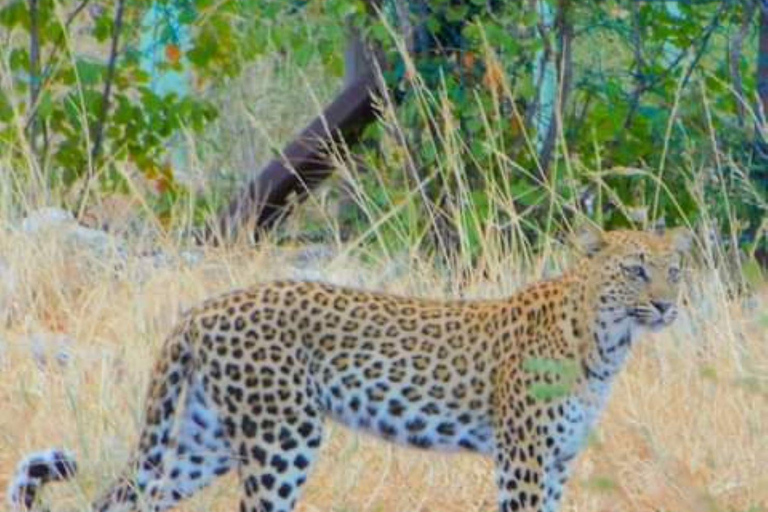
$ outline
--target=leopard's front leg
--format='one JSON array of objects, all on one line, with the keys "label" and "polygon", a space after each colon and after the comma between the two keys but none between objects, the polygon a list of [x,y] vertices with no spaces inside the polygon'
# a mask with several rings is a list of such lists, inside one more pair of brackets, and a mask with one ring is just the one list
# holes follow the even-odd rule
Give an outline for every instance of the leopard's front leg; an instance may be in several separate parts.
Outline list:
[{"label": "leopard's front leg", "polygon": [[497,481],[499,493],[499,507],[502,512],[521,511],[555,512],[559,509],[572,464],[583,444],[585,438],[582,418],[578,416],[577,411],[572,408],[568,399],[546,403],[538,403],[524,398],[511,401],[510,406],[502,411],[502,416],[496,421],[495,454]]},{"label": "leopard's front leg", "polygon": [[516,381],[515,368],[507,368],[497,373],[493,398],[494,410],[495,466],[499,508],[500,512],[543,512],[552,510],[552,498],[547,498],[546,475],[546,440],[540,436],[541,428],[535,413],[532,409],[533,400],[520,395],[520,387],[511,385]]},{"label": "leopard's front leg", "polygon": [[526,382],[522,379],[516,379],[514,366],[497,376],[494,403],[495,462],[499,507],[500,512],[556,512],[559,508],[572,463],[582,446],[585,438],[587,414],[578,401],[571,396],[540,398],[525,391],[526,386],[514,386],[514,382]]},{"label": "leopard's front leg", "polygon": [[496,482],[498,487],[499,511],[504,512],[526,511],[531,512],[545,512],[554,510],[558,503],[551,494],[549,497],[545,468],[545,454],[536,435],[529,432],[525,425],[519,425],[515,422],[508,422],[505,430],[497,430],[495,453]]}]

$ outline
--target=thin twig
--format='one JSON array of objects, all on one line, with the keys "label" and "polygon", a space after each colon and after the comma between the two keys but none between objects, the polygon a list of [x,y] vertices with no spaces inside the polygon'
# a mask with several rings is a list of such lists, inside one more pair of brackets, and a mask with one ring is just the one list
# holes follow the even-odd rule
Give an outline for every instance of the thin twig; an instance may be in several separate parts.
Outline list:
[{"label": "thin twig", "polygon": [[102,144],[104,128],[106,123],[112,86],[114,78],[118,54],[119,38],[122,28],[125,0],[118,0],[113,27],[110,54],[101,105],[101,109],[93,131],[93,144],[91,154],[91,172],[100,154]]},{"label": "thin twig", "polygon": [[[642,95],[651,90],[660,82],[669,76],[681,63],[687,52],[681,51],[671,63],[660,73],[656,75],[650,80],[645,80],[645,76],[641,75],[642,79],[631,95],[630,107],[624,121],[622,133],[630,127],[640,103],[640,99]],[[726,2],[723,2],[718,10],[713,16],[710,22],[704,30],[700,39],[701,43],[698,48],[694,57],[692,64],[687,71],[683,82],[683,86],[687,85],[687,82],[706,49],[708,42],[714,31],[719,25],[722,13],[730,5]]]},{"label": "thin twig", "polygon": [[729,53],[729,63],[731,78],[737,98],[737,114],[739,126],[743,128],[745,124],[746,110],[745,104],[746,100],[744,95],[743,82],[740,65],[743,49],[743,43],[749,32],[758,3],[754,1],[745,6],[743,15],[739,29],[731,39]]},{"label": "thin twig", "polygon": [[37,104],[40,87],[40,70],[39,9],[38,0],[29,0],[30,41],[30,45],[29,56],[30,60],[29,71],[29,80],[30,110],[27,120],[27,124],[31,126],[29,137],[30,143],[33,153],[36,153],[36,138],[37,134],[36,125],[36,108],[31,107]]},{"label": "thin twig", "polygon": [[728,2],[723,2],[718,10],[714,15],[712,21],[705,31],[701,39],[701,43],[692,61],[685,74],[680,87],[681,90],[685,89],[689,80],[703,55],[714,32],[719,27],[722,14],[728,6]]},{"label": "thin twig", "polygon": [[[44,70],[39,74],[38,81],[38,91],[43,90],[47,85],[52,75],[51,71],[55,62],[55,58],[64,46],[65,37],[71,25],[82,10],[86,7],[90,0],[81,0],[80,4],[67,16],[61,31],[57,39],[53,43],[51,51],[45,60],[46,64]],[[25,131],[29,130],[33,119],[39,106],[38,102],[35,101],[30,104],[30,114],[27,119],[25,126]],[[38,0],[30,0],[30,2],[35,2]]]},{"label": "thin twig", "polygon": [[[639,19],[639,11],[636,3],[632,2],[632,31],[633,51],[635,59],[636,72],[635,70],[636,85],[630,97],[628,112],[623,126],[625,130],[630,126],[640,102],[640,98],[649,87],[646,82],[646,77],[643,71],[646,66],[643,54],[643,41]],[[676,61],[672,64],[676,65],[682,58],[685,52],[680,52],[677,57]]]},{"label": "thin twig", "polygon": [[114,78],[118,52],[119,42],[119,38],[122,28],[125,0],[118,0],[113,26],[110,53],[102,98],[101,107],[97,120],[93,127],[91,140],[93,141],[90,156],[90,161],[83,191],[79,202],[78,213],[78,219],[84,210],[94,178],[95,170],[101,151],[104,130],[106,124],[112,85]]},{"label": "thin twig", "polygon": [[408,2],[401,0],[395,0],[394,5],[399,27],[405,42],[405,46],[408,56],[412,57],[415,50],[415,45],[414,28],[410,18],[411,14]]}]

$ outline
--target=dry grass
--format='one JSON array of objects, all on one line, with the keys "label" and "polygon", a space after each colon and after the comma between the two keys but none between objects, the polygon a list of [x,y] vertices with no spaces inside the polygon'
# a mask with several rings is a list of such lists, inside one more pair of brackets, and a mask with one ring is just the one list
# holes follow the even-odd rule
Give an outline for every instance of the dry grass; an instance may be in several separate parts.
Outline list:
[{"label": "dry grass", "polygon": [[[421,259],[416,248],[425,235],[412,232],[407,214],[423,215],[418,188],[396,197],[363,188],[344,161],[340,173],[371,227],[352,241],[332,248],[334,256],[314,263],[311,271],[271,246],[207,251],[197,266],[173,264],[155,270],[135,255],[117,272],[113,261],[72,250],[56,232],[36,237],[16,231],[19,210],[57,202],[56,194],[37,183],[14,183],[14,176],[34,175],[38,168],[18,169],[0,154],[0,225],[7,228],[0,232],[0,489],[4,489],[17,461],[28,451],[53,446],[68,447],[77,453],[82,472],[73,485],[52,486],[47,497],[58,503],[55,510],[84,507],[122,469],[137,435],[151,363],[164,337],[183,309],[217,292],[279,277],[304,276],[398,292],[443,296],[463,290],[470,296],[498,296],[546,273],[559,258],[555,244],[545,246],[537,258],[520,242],[525,213],[515,210],[515,197],[500,187],[483,190],[489,202],[510,219],[480,219],[472,208],[473,191],[463,175],[462,136],[448,107],[434,123],[439,128],[440,146],[446,152],[423,178],[426,184],[437,172],[456,180],[458,194],[447,216],[477,227],[482,234],[480,259],[462,267],[482,270],[470,275],[469,287],[434,270],[431,259]],[[576,467],[566,495],[564,511],[768,512],[768,289],[747,299],[729,300],[719,274],[707,267],[691,273],[686,312],[672,329],[642,341],[615,386],[608,410]],[[298,509],[303,512],[489,512],[496,509],[491,462],[468,455],[438,455],[394,447],[329,425],[323,452]],[[268,63],[222,91],[222,116],[199,141],[192,140],[186,175],[196,186],[255,168],[327,98],[332,88],[327,77],[275,74]],[[230,475],[182,506],[184,511],[235,510],[238,493],[236,478]],[[391,168],[407,168],[408,154],[399,144],[396,112],[386,107],[382,115],[389,128],[381,146]],[[493,123],[487,122],[489,151],[498,155],[500,168],[510,177],[532,172],[509,160],[503,147],[494,147]],[[568,160],[568,173],[588,172],[601,194],[612,169],[585,170]],[[176,242],[141,238],[131,246],[161,246],[172,255],[182,249]],[[324,212],[322,194],[315,203],[333,233],[335,216]],[[553,210],[565,209],[566,201],[550,189]],[[384,194],[386,205],[371,199],[372,191]],[[365,266],[358,257],[362,247],[369,251]],[[463,251],[471,237],[459,232]],[[553,212],[553,232],[561,225]],[[433,91],[421,90],[423,96],[438,97]],[[146,204],[139,191],[132,200]],[[697,196],[706,214],[706,198]],[[209,160],[196,159],[207,151]]]},{"label": "dry grass", "polygon": [[[308,274],[286,263],[296,258],[275,256],[276,249],[211,251],[195,266],[172,265],[153,270],[140,258],[130,258],[126,268],[116,274],[109,262],[87,260],[87,255],[74,252],[57,236],[38,237],[11,231],[0,235],[0,251],[16,282],[7,286],[4,295],[8,318],[0,334],[0,487],[4,488],[18,459],[29,450],[61,445],[76,450],[83,470],[75,485],[52,486],[51,493],[60,505],[80,505],[95,495],[124,464],[136,435],[153,354],[182,309],[216,292],[273,278]],[[709,271],[691,275],[690,305],[682,319],[669,332],[647,338],[638,348],[615,388],[609,408],[591,444],[578,463],[565,501],[565,510],[593,511],[636,510],[705,511],[755,511],[768,509],[768,426],[768,326],[766,294],[757,295],[744,304],[725,301],[722,283]],[[491,463],[476,456],[431,454],[390,446],[332,425],[299,511],[490,511],[495,509]],[[341,255],[319,262],[314,272],[329,280],[391,290],[443,295],[440,276],[410,272],[417,264],[398,270],[365,266]],[[231,475],[183,506],[184,511],[235,509],[238,491],[235,477]],[[486,283],[484,295],[507,293],[527,272],[512,267],[510,283]],[[69,345],[50,340],[41,350],[29,340],[37,332],[64,333],[72,339]],[[56,352],[64,346],[71,357],[66,364],[57,363]]]}]

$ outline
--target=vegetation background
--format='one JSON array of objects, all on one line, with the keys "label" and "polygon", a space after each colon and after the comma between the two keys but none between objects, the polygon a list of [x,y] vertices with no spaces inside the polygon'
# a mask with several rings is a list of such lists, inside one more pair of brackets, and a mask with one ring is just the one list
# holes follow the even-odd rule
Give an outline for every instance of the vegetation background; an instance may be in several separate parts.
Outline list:
[{"label": "vegetation background", "polygon": [[[565,510],[768,511],[768,348],[768,322],[764,273],[767,249],[768,164],[765,116],[758,83],[768,64],[759,49],[764,35],[768,53],[768,15],[762,1],[669,2],[534,0],[522,2],[383,1],[373,15],[369,2],[351,0],[255,1],[169,0],[7,0],[0,4],[0,286],[3,321],[0,337],[0,487],[4,487],[22,453],[54,443],[77,451],[83,471],[75,486],[51,489],[59,503],[82,506],[123,466],[136,435],[152,356],[181,310],[216,292],[282,276],[313,278],[420,295],[464,297],[500,296],[560,270],[569,260],[560,241],[575,223],[593,221],[606,227],[688,225],[697,232],[697,249],[684,294],[686,312],[674,328],[643,343],[617,385],[610,408],[578,466],[566,499]],[[190,237],[236,189],[332,98],[344,71],[343,53],[350,30],[357,30],[387,58],[381,73],[389,93],[380,99],[379,121],[367,129],[360,145],[332,150],[337,173],[255,248],[242,241],[218,248],[194,246]],[[394,448],[335,427],[299,510],[490,511],[495,507],[490,463],[477,457],[431,455]],[[221,484],[185,505],[185,511],[235,508],[237,485]],[[40,223],[40,207],[59,206],[75,217]]]}]

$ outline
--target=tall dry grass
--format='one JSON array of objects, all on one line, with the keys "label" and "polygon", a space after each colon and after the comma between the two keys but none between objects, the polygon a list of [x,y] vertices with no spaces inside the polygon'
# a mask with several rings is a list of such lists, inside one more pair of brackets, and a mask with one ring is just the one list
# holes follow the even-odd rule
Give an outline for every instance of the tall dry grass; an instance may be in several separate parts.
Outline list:
[{"label": "tall dry grass", "polygon": [[[444,96],[415,82],[425,104],[443,104],[439,113],[425,107],[422,112],[437,129],[425,143],[441,148],[440,160],[404,195],[374,198],[344,154],[338,155],[339,178],[366,220],[365,229],[343,242],[328,189],[319,190],[297,217],[327,224],[329,235],[321,257],[308,256],[305,248],[287,250],[268,240],[257,249],[240,244],[224,249],[201,249],[201,261],[186,265],[180,255],[188,246],[180,232],[191,223],[188,205],[178,205],[172,235],[162,236],[147,209],[146,191],[138,186],[132,192],[144,228],[126,234],[129,248],[159,248],[170,257],[158,268],[137,250],[129,250],[125,260],[72,245],[64,228],[31,235],[18,229],[20,216],[40,206],[65,200],[39,180],[19,180],[19,175],[41,176],[30,157],[27,170],[0,156],[0,308],[0,488],[5,488],[17,461],[30,450],[60,445],[76,451],[82,472],[72,485],[52,486],[46,497],[60,509],[84,507],[124,466],[138,432],[151,363],[165,335],[182,310],[214,293],[280,277],[311,278],[408,294],[473,297],[503,296],[568,264],[568,252],[549,236],[568,227],[563,211],[579,210],[546,182],[540,185],[551,193],[551,222],[542,238],[547,241],[535,251],[525,243],[526,213],[516,210],[516,197],[497,183],[484,191],[488,201],[506,214],[504,219],[481,219],[474,207],[472,189],[463,171],[465,142]],[[575,468],[563,510],[595,511],[756,512],[768,509],[768,291],[760,289],[734,296],[731,269],[739,263],[707,235],[698,239],[698,257],[686,280],[684,314],[670,330],[643,339],[617,382],[607,411]],[[491,462],[469,455],[439,455],[399,448],[329,425],[323,452],[298,509],[302,511],[369,512],[487,512],[496,509]],[[229,86],[220,120],[201,141],[189,138],[189,175],[200,177],[199,186],[210,186],[210,168],[244,169],[254,166],[321,102],[329,90],[309,95],[312,79],[294,75],[285,87],[268,86],[257,79],[283,80],[283,75],[257,73]],[[426,234],[417,219],[423,184],[439,175],[453,177],[458,195],[442,214],[457,220],[459,245],[454,268],[435,267],[433,256],[419,251]],[[232,474],[181,507],[182,511],[235,510],[239,489]],[[396,111],[384,100],[382,117],[390,135],[382,145],[388,172],[410,163],[397,135],[402,129]],[[501,102],[514,98],[507,87],[484,119],[490,149],[509,176],[533,173],[508,159],[493,133]],[[588,173],[600,193],[611,198],[604,179],[625,169],[581,169],[575,160],[566,163],[569,174]],[[282,115],[275,116],[275,98],[291,90]],[[697,233],[709,234],[713,225],[706,215]],[[635,169],[653,183],[657,172]],[[238,137],[251,132],[262,136],[242,141]],[[701,207],[707,213],[707,198],[700,196]],[[473,243],[470,230],[481,237]],[[203,153],[196,144],[209,144]]]},{"label": "tall dry grass", "polygon": [[[77,508],[103,488],[125,463],[137,434],[151,362],[166,333],[184,308],[216,292],[278,277],[322,277],[330,281],[406,293],[446,295],[439,275],[425,273],[422,265],[400,267],[368,265],[342,254],[332,255],[308,269],[294,253],[274,247],[206,252],[195,266],[177,263],[153,270],[145,259],[132,256],[117,272],[108,261],[88,261],[89,254],[70,247],[57,235],[36,236],[10,231],[0,235],[4,264],[17,278],[5,292],[8,318],[0,333],[0,486],[5,487],[16,462],[28,451],[51,446],[66,446],[78,453],[82,473],[73,485],[51,486],[49,497],[59,504]],[[577,466],[567,494],[565,510],[594,511],[622,510],[727,511],[758,511],[768,507],[768,426],[768,323],[765,292],[742,301],[729,301],[721,280],[709,269],[691,272],[686,297],[690,304],[672,329],[643,339],[615,386],[609,408]],[[438,455],[395,447],[330,425],[327,440],[299,510],[374,511],[487,511],[495,509],[491,462],[468,455]],[[234,510],[239,488],[231,475],[184,505],[181,510]],[[527,271],[513,266],[503,269],[512,276],[509,284],[481,283],[468,295],[503,295],[528,278]],[[71,340],[41,337],[39,333],[62,333]]]}]

